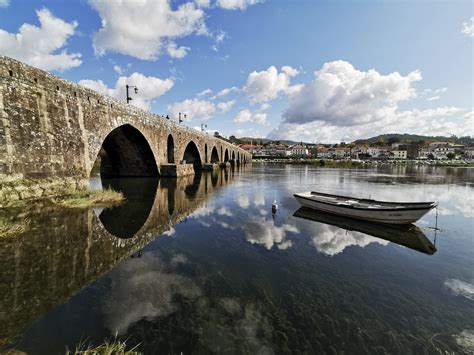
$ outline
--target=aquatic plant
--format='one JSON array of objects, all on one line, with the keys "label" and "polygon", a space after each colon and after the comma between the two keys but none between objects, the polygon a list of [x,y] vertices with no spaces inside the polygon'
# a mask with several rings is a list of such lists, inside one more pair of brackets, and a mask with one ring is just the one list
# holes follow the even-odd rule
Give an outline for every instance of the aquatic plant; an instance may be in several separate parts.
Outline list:
[{"label": "aquatic plant", "polygon": [[138,346],[136,346],[130,349],[127,349],[126,341],[121,341],[116,338],[111,340],[107,339],[101,344],[97,346],[87,345],[86,347],[85,342],[79,343],[74,351],[66,350],[66,355],[124,355],[138,355],[142,353],[136,350]]}]

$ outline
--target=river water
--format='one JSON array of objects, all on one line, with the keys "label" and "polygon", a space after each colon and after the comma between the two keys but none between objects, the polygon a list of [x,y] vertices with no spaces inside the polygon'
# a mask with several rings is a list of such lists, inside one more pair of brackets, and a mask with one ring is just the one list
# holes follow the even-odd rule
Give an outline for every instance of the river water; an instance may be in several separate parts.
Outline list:
[{"label": "river water", "polygon": [[[370,169],[324,169],[310,166],[255,164],[238,170],[178,179],[147,179],[93,180],[91,184],[108,186],[123,191],[127,199],[123,206],[110,209],[71,210],[41,209],[27,212],[17,211],[10,219],[26,222],[27,228],[16,238],[0,238],[0,346],[33,354],[61,354],[81,343],[96,345],[116,337],[148,354],[183,353],[236,353],[240,354],[305,353],[348,353],[401,354],[474,353],[474,243],[473,239],[474,169],[460,168],[408,167],[382,167]],[[386,200],[413,201],[436,200],[440,205],[410,228],[396,229],[371,225],[300,210],[293,192],[312,190]],[[272,213],[272,200],[278,203],[278,212]]]}]

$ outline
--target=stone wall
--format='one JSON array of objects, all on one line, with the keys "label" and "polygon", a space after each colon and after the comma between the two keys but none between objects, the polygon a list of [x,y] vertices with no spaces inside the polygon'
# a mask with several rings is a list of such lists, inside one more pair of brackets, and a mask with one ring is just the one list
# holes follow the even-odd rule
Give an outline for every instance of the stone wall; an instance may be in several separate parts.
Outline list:
[{"label": "stone wall", "polygon": [[[221,163],[226,155],[230,161],[233,157],[238,164],[251,160],[250,154],[230,143],[176,123],[159,116],[98,93],[7,57],[0,56],[0,182],[6,178],[19,180],[26,179],[68,178],[87,179],[106,137],[120,136],[113,133],[130,126],[136,129],[148,145],[156,167],[148,170],[160,173],[162,164],[168,163],[167,141],[171,135],[174,145],[174,162],[178,163],[184,160],[186,147],[193,141],[198,150],[201,165],[210,162],[212,149],[216,148]],[[134,150],[127,145],[134,139],[114,139],[110,153],[117,161],[127,159],[138,159],[142,147]],[[130,165],[136,165],[140,162],[136,161]],[[190,169],[177,169],[185,172]]]}]

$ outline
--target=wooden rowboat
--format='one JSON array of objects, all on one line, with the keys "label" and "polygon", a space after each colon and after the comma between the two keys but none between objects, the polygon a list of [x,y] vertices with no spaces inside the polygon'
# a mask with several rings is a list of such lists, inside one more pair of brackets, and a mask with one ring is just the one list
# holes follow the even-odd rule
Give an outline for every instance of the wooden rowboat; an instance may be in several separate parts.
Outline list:
[{"label": "wooden rowboat", "polygon": [[295,193],[294,196],[302,206],[313,209],[319,210],[324,212],[372,222],[388,224],[409,224],[418,220],[433,208],[437,206],[438,202],[396,202],[380,201],[369,199],[362,199],[351,197],[315,192],[309,192]]}]

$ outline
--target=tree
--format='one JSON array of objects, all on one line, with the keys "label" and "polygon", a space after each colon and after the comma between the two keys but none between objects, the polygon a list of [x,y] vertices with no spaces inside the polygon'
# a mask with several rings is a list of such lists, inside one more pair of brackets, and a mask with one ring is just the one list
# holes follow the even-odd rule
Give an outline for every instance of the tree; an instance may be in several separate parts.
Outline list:
[{"label": "tree", "polygon": [[389,145],[391,145],[395,143],[399,143],[400,142],[400,138],[398,137],[390,137],[387,142],[388,142]]},{"label": "tree", "polygon": [[455,158],[455,154],[451,152],[447,153],[446,157],[449,159],[454,159]]}]

